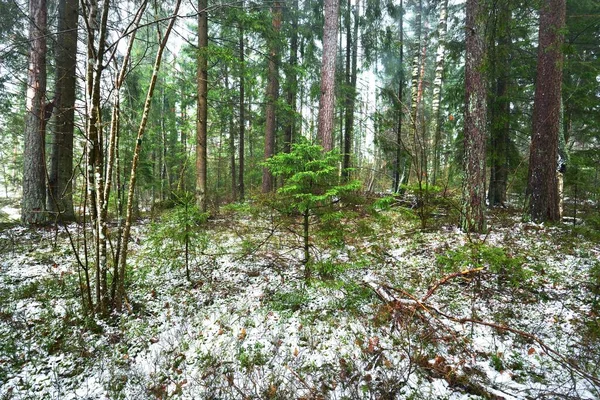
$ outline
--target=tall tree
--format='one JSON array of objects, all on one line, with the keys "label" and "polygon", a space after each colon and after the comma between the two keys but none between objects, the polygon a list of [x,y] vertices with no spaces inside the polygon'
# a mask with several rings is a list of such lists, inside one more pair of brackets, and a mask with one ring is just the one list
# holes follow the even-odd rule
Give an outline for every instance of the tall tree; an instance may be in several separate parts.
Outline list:
[{"label": "tall tree", "polygon": [[484,30],[484,0],[467,0],[466,7],[466,54],[465,77],[465,121],[464,146],[465,154],[464,165],[465,173],[463,185],[463,204],[461,216],[461,226],[464,231],[473,232],[482,232],[486,230],[485,213],[485,177],[486,168],[485,157],[487,90],[483,68],[485,51]]},{"label": "tall tree", "polygon": [[55,89],[56,113],[52,144],[48,190],[48,210],[58,214],[61,221],[71,221],[75,219],[72,191],[74,113],[76,89],[77,35],[78,0],[60,0],[59,4],[57,44],[55,52],[56,56],[56,68]]},{"label": "tall tree", "polygon": [[[272,6],[272,34],[269,40],[269,52],[266,99],[266,120],[265,135],[264,156],[265,160],[273,156],[275,148],[275,123],[276,103],[278,96],[279,87],[278,72],[278,63],[279,53],[278,44],[281,25],[281,2],[275,1]],[[263,167],[262,188],[262,193],[269,193],[273,188],[273,176],[271,172],[267,167]]]},{"label": "tall tree", "polygon": [[406,150],[403,145],[402,136],[403,103],[404,83],[404,7],[403,0],[400,0],[399,11],[399,66],[398,71],[399,75],[398,92],[396,102],[396,110],[397,116],[395,146],[395,157],[393,171],[393,192],[396,193],[399,191],[402,179],[401,174],[401,170],[405,163],[405,156]]},{"label": "tall tree", "polygon": [[208,88],[207,84],[208,76],[207,56],[208,44],[208,16],[207,12],[208,0],[198,0],[198,47],[197,70],[197,120],[196,143],[196,199],[199,209],[204,212],[207,210],[207,139],[208,107],[207,100]]},{"label": "tall tree", "polygon": [[545,0],[540,11],[537,72],[533,116],[533,129],[530,150],[527,195],[530,216],[535,221],[558,221],[560,217],[557,171],[558,149],[560,122],[563,53],[561,48],[564,41],[564,35],[562,31],[565,25],[566,0]]},{"label": "tall tree", "polygon": [[29,55],[25,125],[24,149],[23,190],[21,217],[22,223],[31,224],[43,223],[46,219],[45,207],[46,199],[46,172],[44,152],[46,122],[52,111],[52,102],[47,107],[45,103],[46,87],[46,58],[47,46],[46,42],[47,12],[46,0],[29,0],[29,7]]},{"label": "tall tree", "polygon": [[354,23],[352,33],[350,29],[351,23],[350,16],[352,7],[351,0],[348,0],[347,8],[346,29],[347,33],[346,52],[346,86],[347,88],[345,110],[344,137],[342,175],[345,179],[349,179],[349,174],[354,126],[354,116],[356,97],[357,71],[358,35],[359,21],[359,1],[357,0],[353,11]]},{"label": "tall tree", "polygon": [[506,198],[506,194],[508,179],[508,167],[510,134],[510,102],[508,90],[509,86],[510,58],[510,32],[511,16],[510,1],[498,2],[494,12],[494,16],[489,41],[491,46],[488,58],[490,72],[492,81],[489,116],[490,120],[490,180],[488,192],[488,201],[490,206],[504,205]]},{"label": "tall tree", "polygon": [[289,63],[286,76],[287,82],[286,86],[287,94],[286,100],[290,113],[285,129],[283,149],[288,154],[291,150],[291,145],[294,139],[296,127],[296,118],[298,83],[297,75],[298,55],[298,5],[298,0],[293,0],[292,6],[290,10],[291,18],[291,27],[290,50]]},{"label": "tall tree", "polygon": [[238,179],[239,185],[239,200],[244,202],[245,192],[244,176],[245,160],[245,125],[246,123],[245,116],[245,52],[244,43],[245,41],[243,24],[240,21],[239,30],[239,48],[240,78],[239,86],[240,84],[239,95],[239,154],[238,158],[239,168],[239,175]]},{"label": "tall tree", "polygon": [[444,71],[444,67],[446,44],[447,28],[448,10],[448,0],[442,0],[440,3],[438,30],[437,34],[438,44],[436,56],[435,76],[433,84],[432,113],[431,133],[434,140],[433,159],[433,173],[432,182],[435,186],[440,165],[441,147],[442,142],[441,137],[441,109],[440,105],[441,101],[442,86]]},{"label": "tall tree", "polygon": [[335,99],[335,70],[337,46],[338,22],[339,0],[324,0],[324,15],[323,48],[321,73],[320,94],[317,136],[318,140],[326,152],[333,150],[333,133],[334,121]]}]

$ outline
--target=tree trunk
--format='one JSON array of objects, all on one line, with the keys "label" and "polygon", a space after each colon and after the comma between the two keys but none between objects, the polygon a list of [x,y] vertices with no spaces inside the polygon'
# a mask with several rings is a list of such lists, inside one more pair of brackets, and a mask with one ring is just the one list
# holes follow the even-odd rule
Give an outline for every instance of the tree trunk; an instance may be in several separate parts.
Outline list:
[{"label": "tree trunk", "polygon": [[207,14],[208,0],[198,0],[198,47],[197,70],[197,126],[196,149],[196,199],[199,209],[204,213],[207,209],[207,124],[208,110],[207,97],[208,89],[207,84],[208,74],[207,59],[208,37],[208,19]]},{"label": "tree trunk", "polygon": [[483,69],[485,51],[484,32],[485,26],[483,0],[467,0],[466,19],[466,54],[465,77],[465,136],[464,140],[465,154],[465,175],[463,185],[463,204],[461,218],[461,226],[464,231],[471,232],[484,232],[486,228],[485,217],[485,173],[486,107],[487,109],[486,98],[487,91]]},{"label": "tree trunk", "polygon": [[402,164],[404,164],[404,154],[406,150],[403,145],[402,136],[403,99],[404,83],[404,54],[403,50],[404,36],[403,24],[404,10],[403,0],[400,0],[399,33],[400,48],[399,49],[399,76],[397,106],[396,144],[396,151],[393,170],[394,177],[392,190],[395,194],[399,191],[401,183],[401,172]]},{"label": "tree trunk", "polygon": [[240,22],[239,30],[240,72],[239,111],[239,154],[238,158],[239,166],[239,176],[238,180],[239,184],[239,200],[243,202],[245,197],[244,174],[245,161],[244,157],[245,145],[245,69],[244,31],[243,26]]},{"label": "tree trunk", "polygon": [[358,35],[359,19],[359,1],[357,0],[353,14],[354,20],[353,33],[350,32],[350,18],[351,0],[348,0],[347,45],[347,53],[351,53],[351,57],[347,57],[347,85],[348,91],[346,99],[345,116],[345,122],[344,143],[343,154],[342,177],[347,180],[350,174],[349,167],[350,169],[352,139],[354,130],[354,116],[356,96],[357,70]]},{"label": "tree trunk", "polygon": [[48,210],[57,214],[58,219],[62,221],[71,221],[75,220],[72,191],[73,167],[73,146],[74,114],[76,83],[77,32],[78,6],[78,0],[60,0],[58,8],[58,27],[56,53],[55,105],[57,110],[53,135],[48,188]]},{"label": "tree trunk", "polygon": [[436,63],[435,78],[433,83],[432,116],[431,132],[434,139],[434,146],[433,169],[432,184],[436,184],[437,177],[439,172],[442,141],[441,136],[441,109],[440,104],[444,71],[445,52],[447,31],[448,5],[448,0],[441,0],[440,5],[438,33],[438,44],[436,58]]},{"label": "tree trunk", "polygon": [[[229,130],[229,151],[230,165],[231,181],[232,201],[235,201],[237,197],[236,171],[235,146],[234,119],[233,99],[228,96],[227,100],[228,104]],[[225,70],[225,83],[227,92],[230,93],[229,80],[229,71],[226,65]]]},{"label": "tree trunk", "polygon": [[[46,53],[47,49],[46,40],[47,14],[46,0],[29,0],[30,23],[29,28],[29,59],[26,106],[24,144],[23,195],[22,202],[21,219],[24,224],[39,224],[46,221],[45,205],[46,199],[45,135],[46,115],[45,99],[46,91]],[[48,112],[52,112],[50,106]]]},{"label": "tree trunk", "polygon": [[[133,208],[135,188],[137,177],[137,168],[139,161],[143,137],[146,129],[155,86],[162,59],[162,56],[180,8],[181,0],[177,0],[175,7],[167,28],[158,47],[151,78],[145,100],[142,116],[138,130],[134,149],[129,182],[129,189],[127,194],[126,213],[126,217],[120,244],[121,252],[119,262],[119,281],[117,293],[115,300],[115,308],[119,309],[126,293],[124,285],[127,260],[127,254],[131,228],[133,217]],[[206,7],[201,9],[205,11]]]},{"label": "tree trunk", "polygon": [[[266,101],[266,120],[265,135],[264,158],[266,160],[274,155],[275,147],[275,123],[276,103],[278,96],[279,85],[278,80],[278,60],[279,54],[278,37],[281,26],[281,5],[278,1],[274,1],[272,8],[272,24],[274,37],[269,40],[269,52]],[[273,176],[269,168],[263,167],[262,186],[262,192],[267,193],[273,190]]]},{"label": "tree trunk", "polygon": [[335,70],[337,46],[339,0],[324,0],[324,14],[325,20],[323,38],[323,49],[321,75],[320,94],[317,136],[318,140],[325,151],[332,151],[334,142],[333,136],[335,101]]},{"label": "tree trunk", "polygon": [[292,14],[291,30],[290,49],[290,55],[287,79],[287,104],[290,110],[290,114],[288,119],[284,137],[283,151],[287,153],[291,152],[291,146],[294,140],[296,127],[297,94],[298,90],[297,72],[296,70],[298,62],[298,0],[294,0],[290,11]]},{"label": "tree trunk", "polygon": [[497,45],[492,47],[489,62],[493,83],[490,116],[490,180],[488,194],[488,201],[490,206],[504,205],[506,201],[506,193],[508,181],[508,156],[510,140],[510,105],[508,89],[509,85],[510,58],[510,36],[509,32],[511,20],[511,12],[508,2],[500,2],[498,7],[495,24],[496,29],[489,41],[493,44],[497,41]]},{"label": "tree trunk", "polygon": [[565,24],[566,4],[565,0],[548,0],[543,3],[540,13],[536,88],[534,101],[532,138],[530,150],[527,196],[530,216],[535,221],[558,221],[560,217],[558,189],[557,170],[562,74],[562,65],[563,57],[561,48],[564,41],[562,30]]}]

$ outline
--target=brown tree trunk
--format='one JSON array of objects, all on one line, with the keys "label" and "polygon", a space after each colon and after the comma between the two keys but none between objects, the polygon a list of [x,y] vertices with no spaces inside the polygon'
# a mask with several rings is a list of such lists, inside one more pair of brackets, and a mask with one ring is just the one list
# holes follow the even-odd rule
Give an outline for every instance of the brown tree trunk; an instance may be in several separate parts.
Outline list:
[{"label": "brown tree trunk", "polygon": [[471,232],[484,232],[486,228],[485,217],[485,169],[486,111],[487,107],[486,98],[487,91],[483,69],[485,51],[484,32],[485,26],[483,0],[467,0],[466,8],[466,55],[465,78],[465,136],[464,140],[465,156],[464,166],[465,174],[463,185],[463,204],[461,218],[461,226],[464,231]]},{"label": "brown tree trunk", "polygon": [[499,43],[490,49],[489,65],[493,75],[492,97],[490,101],[490,142],[491,146],[490,153],[490,180],[488,192],[488,200],[490,207],[503,205],[506,201],[506,194],[508,179],[508,161],[510,122],[510,103],[508,95],[510,62],[509,64],[510,48],[510,37],[509,33],[511,13],[508,2],[501,2],[496,14],[495,29],[490,37],[491,43]]},{"label": "brown tree trunk", "polygon": [[55,87],[56,115],[53,136],[48,189],[48,210],[57,214],[60,221],[73,221],[75,217],[73,205],[72,187],[73,169],[73,146],[74,114],[76,83],[77,32],[78,6],[78,0],[59,0],[58,28],[56,54],[56,72]]},{"label": "brown tree trunk", "polygon": [[[272,8],[272,25],[274,38],[271,39],[269,45],[269,52],[266,101],[266,120],[265,135],[264,158],[265,160],[273,156],[275,149],[275,111],[279,88],[278,75],[278,64],[279,51],[277,41],[281,26],[281,5],[278,1],[274,1]],[[269,169],[264,166],[262,181],[262,192],[267,193],[273,190],[273,176]]]},{"label": "brown tree trunk", "polygon": [[545,0],[540,11],[537,72],[533,117],[533,127],[530,151],[527,195],[530,216],[535,221],[558,221],[560,217],[557,172],[558,148],[558,137],[559,133],[563,54],[561,48],[564,41],[562,30],[565,24],[566,4],[565,0]]},{"label": "brown tree trunk", "polygon": [[[228,105],[229,129],[229,152],[230,164],[231,182],[232,200],[235,201],[237,197],[236,172],[237,173],[236,165],[235,150],[235,143],[234,120],[233,99],[228,97],[227,99]],[[227,67],[225,67],[225,84],[228,92],[230,92],[229,81],[229,71]]]},{"label": "brown tree trunk", "polygon": [[208,77],[207,64],[208,32],[208,19],[207,14],[208,0],[198,0],[198,46],[197,71],[197,125],[196,148],[196,201],[199,208],[204,213],[207,209],[207,125],[208,111],[207,96],[208,92],[207,81]]},{"label": "brown tree trunk", "polygon": [[298,0],[294,0],[290,11],[292,14],[291,30],[290,49],[290,55],[287,79],[287,104],[290,110],[290,113],[285,130],[283,149],[284,152],[289,153],[291,150],[291,146],[294,140],[297,116],[296,118],[298,84],[297,80],[298,48]]},{"label": "brown tree trunk", "polygon": [[324,14],[325,20],[323,38],[323,49],[321,75],[321,84],[319,107],[317,137],[319,142],[325,151],[329,151],[333,150],[334,141],[333,136],[335,101],[335,70],[337,46],[338,20],[339,0],[324,0]]},{"label": "brown tree trunk", "polygon": [[350,174],[351,150],[354,127],[354,116],[356,96],[357,70],[358,35],[359,19],[359,1],[357,0],[353,14],[354,20],[353,33],[350,32],[350,18],[351,0],[348,0],[347,33],[347,54],[351,53],[351,57],[347,57],[347,61],[346,65],[347,69],[347,84],[348,91],[346,99],[345,116],[344,146],[343,151],[342,177],[347,180]]},{"label": "brown tree trunk", "polygon": [[244,30],[242,23],[239,27],[240,75],[239,108],[239,154],[238,158],[239,168],[239,176],[238,180],[239,184],[239,200],[244,201],[245,194],[244,177],[245,159],[244,157],[245,147],[245,70]]},{"label": "brown tree trunk", "polygon": [[21,215],[21,219],[24,224],[38,224],[46,221],[45,207],[46,203],[46,190],[45,141],[46,109],[45,105],[46,85],[46,53],[47,49],[46,40],[47,14],[46,0],[29,0],[29,41],[30,45],[26,105],[24,145],[23,193]]},{"label": "brown tree trunk", "polygon": [[403,145],[402,136],[403,101],[404,81],[404,60],[403,41],[404,32],[403,25],[404,9],[403,0],[400,0],[399,33],[400,48],[399,49],[399,79],[398,88],[397,109],[396,144],[396,151],[393,170],[394,178],[392,191],[396,193],[399,191],[401,183],[401,169],[405,163],[403,155],[406,152]]}]

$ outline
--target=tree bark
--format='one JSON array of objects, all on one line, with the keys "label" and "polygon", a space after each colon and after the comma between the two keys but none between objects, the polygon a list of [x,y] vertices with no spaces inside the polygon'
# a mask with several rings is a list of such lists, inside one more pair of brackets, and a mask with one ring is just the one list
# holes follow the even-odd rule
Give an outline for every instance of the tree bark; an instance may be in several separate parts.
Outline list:
[{"label": "tree bark", "polygon": [[207,85],[208,75],[207,59],[208,39],[208,19],[207,14],[208,0],[198,0],[198,47],[197,70],[197,124],[196,147],[196,201],[199,209],[204,213],[207,209],[207,128],[208,108],[207,99],[208,89]]},{"label": "tree bark", "polygon": [[284,138],[283,151],[287,153],[291,152],[291,146],[294,140],[296,127],[297,94],[298,90],[297,72],[296,70],[298,63],[298,0],[294,0],[290,11],[292,15],[290,47],[290,54],[287,79],[287,104],[290,110],[290,113],[285,130]]},{"label": "tree bark", "polygon": [[350,177],[351,152],[354,128],[354,116],[356,96],[357,70],[358,35],[359,19],[359,1],[357,0],[353,13],[354,19],[353,33],[350,32],[350,18],[351,0],[348,0],[347,45],[347,55],[351,53],[351,57],[347,57],[347,87],[348,91],[346,99],[345,116],[344,146],[343,151],[342,177],[346,180]]},{"label": "tree bark", "polygon": [[539,39],[536,86],[534,102],[532,139],[530,149],[527,196],[530,216],[535,221],[560,221],[560,214],[557,172],[558,148],[562,78],[562,68],[563,56],[561,47],[564,41],[562,30],[565,24],[566,0],[545,0],[541,8],[539,24]]},{"label": "tree bark", "polygon": [[324,0],[324,13],[325,21],[324,26],[322,64],[321,72],[320,95],[318,121],[317,137],[319,142],[325,151],[329,151],[333,150],[334,141],[333,136],[335,101],[335,70],[337,46],[338,22],[339,0]]},{"label": "tree bark", "polygon": [[433,169],[432,184],[436,184],[437,177],[439,172],[442,141],[441,134],[441,109],[440,105],[443,79],[447,30],[448,6],[448,0],[442,0],[440,4],[438,32],[438,44],[436,56],[436,65],[435,76],[433,84],[432,113],[431,133],[434,140]]},{"label": "tree bark", "polygon": [[401,183],[401,169],[405,161],[404,153],[405,155],[406,151],[403,146],[402,135],[403,101],[404,83],[404,31],[403,27],[404,9],[403,0],[400,0],[399,33],[399,39],[400,43],[399,50],[399,76],[397,106],[396,144],[396,151],[393,170],[394,177],[392,190],[395,194],[399,191]]},{"label": "tree bark", "polygon": [[77,36],[78,0],[59,0],[59,6],[58,27],[56,55],[56,70],[55,89],[56,113],[50,165],[48,192],[48,210],[57,214],[58,219],[62,221],[71,221],[75,220],[72,191],[73,165],[73,141],[76,80]]},{"label": "tree bark", "polygon": [[486,111],[487,107],[486,98],[487,91],[483,69],[485,52],[484,31],[484,11],[483,0],[467,0],[466,23],[466,54],[465,77],[465,136],[464,140],[465,156],[465,175],[463,185],[463,204],[461,218],[461,226],[464,231],[471,232],[484,232],[486,228],[485,213],[485,169]]},{"label": "tree bark", "polygon": [[245,160],[244,156],[245,148],[245,71],[244,27],[240,22],[239,31],[239,40],[240,72],[239,111],[239,119],[240,123],[239,128],[239,154],[238,158],[239,168],[239,176],[238,180],[239,184],[239,200],[243,202],[245,195],[244,176]]},{"label": "tree bark", "polygon": [[[127,254],[131,228],[133,217],[133,208],[135,188],[137,177],[137,168],[143,140],[149,115],[156,82],[160,68],[163,53],[177,16],[181,4],[181,0],[177,0],[174,11],[170,19],[169,24],[159,45],[154,64],[151,78],[145,100],[141,119],[137,134],[131,167],[129,183],[129,189],[127,194],[126,215],[123,233],[120,239],[120,257],[118,261],[119,267],[119,281],[117,293],[115,300],[115,308],[120,308],[125,295],[125,290],[124,286],[127,261]],[[202,9],[206,11],[206,7]]]},{"label": "tree bark", "polygon": [[[266,160],[274,155],[275,147],[275,125],[276,103],[278,96],[279,87],[278,76],[278,63],[279,54],[278,37],[281,26],[281,2],[275,1],[272,7],[272,32],[273,36],[269,41],[269,52],[266,100],[266,120],[265,135],[264,158]],[[269,168],[263,167],[262,186],[262,192],[267,193],[273,190],[273,176]]]},{"label": "tree bark", "polygon": [[47,46],[46,42],[47,12],[46,0],[29,0],[29,40],[30,44],[26,104],[24,143],[23,196],[22,200],[21,219],[24,224],[38,224],[46,222],[46,214],[45,210],[46,200],[45,132],[46,118],[45,96],[46,92],[46,58]]},{"label": "tree bark", "polygon": [[508,156],[510,140],[510,103],[508,95],[510,64],[510,31],[511,11],[509,7],[509,2],[502,2],[497,6],[501,8],[496,13],[495,29],[492,34],[490,40],[492,44],[498,43],[491,50],[489,58],[490,70],[493,75],[492,97],[489,102],[491,107],[490,112],[490,180],[488,192],[488,202],[491,207],[501,205],[506,202],[506,193],[508,181]]}]

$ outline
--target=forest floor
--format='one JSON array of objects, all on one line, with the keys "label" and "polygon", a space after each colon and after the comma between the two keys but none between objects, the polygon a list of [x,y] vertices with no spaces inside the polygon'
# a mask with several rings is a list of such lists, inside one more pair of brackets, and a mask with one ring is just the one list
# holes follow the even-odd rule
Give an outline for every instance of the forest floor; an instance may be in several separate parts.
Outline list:
[{"label": "forest floor", "polygon": [[186,279],[184,250],[172,219],[141,220],[134,228],[127,285],[127,309],[103,319],[83,315],[78,270],[73,251],[81,252],[81,225],[68,226],[77,248],[70,247],[65,227],[33,229],[6,223],[0,233],[0,399],[556,399],[600,399],[600,242],[597,227],[524,223],[516,211],[502,210],[492,213],[488,235],[466,235],[444,219],[430,220],[428,229],[421,229],[412,211],[398,206],[377,213],[366,206],[346,212],[335,221],[337,235],[315,225],[312,239],[312,279],[305,279],[297,227],[288,219],[252,206],[234,206],[214,217],[198,230],[189,249],[191,283]]}]

